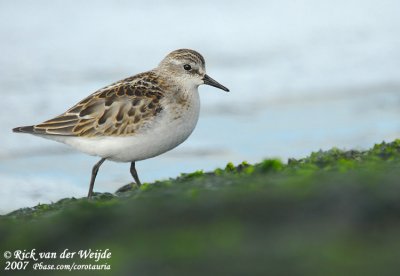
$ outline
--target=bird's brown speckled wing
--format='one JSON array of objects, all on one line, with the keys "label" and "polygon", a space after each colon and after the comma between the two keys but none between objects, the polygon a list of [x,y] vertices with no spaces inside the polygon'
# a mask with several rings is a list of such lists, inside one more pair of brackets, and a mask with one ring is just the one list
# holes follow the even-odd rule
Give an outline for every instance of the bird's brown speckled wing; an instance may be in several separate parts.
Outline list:
[{"label": "bird's brown speckled wing", "polygon": [[150,71],[117,82],[97,91],[74,106],[64,113],[52,119],[37,125],[33,126],[32,133],[36,134],[86,137],[103,136],[125,136],[132,135],[145,125],[154,120],[155,116],[163,110],[160,102],[163,97],[163,85],[157,77],[154,72]]}]

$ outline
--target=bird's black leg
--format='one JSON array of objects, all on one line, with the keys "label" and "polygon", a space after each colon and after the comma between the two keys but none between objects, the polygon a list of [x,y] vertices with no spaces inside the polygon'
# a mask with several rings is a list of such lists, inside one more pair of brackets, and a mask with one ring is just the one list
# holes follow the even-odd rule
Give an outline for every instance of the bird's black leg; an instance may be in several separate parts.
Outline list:
[{"label": "bird's black leg", "polygon": [[107,159],[103,158],[100,161],[95,164],[92,170],[92,172],[90,184],[89,190],[87,198],[90,199],[92,195],[95,181],[98,171],[103,162]]},{"label": "bird's black leg", "polygon": [[137,186],[140,187],[141,185],[141,183],[138,176],[135,166],[135,162],[131,162],[131,165],[130,170],[131,174],[133,177],[135,181]]}]

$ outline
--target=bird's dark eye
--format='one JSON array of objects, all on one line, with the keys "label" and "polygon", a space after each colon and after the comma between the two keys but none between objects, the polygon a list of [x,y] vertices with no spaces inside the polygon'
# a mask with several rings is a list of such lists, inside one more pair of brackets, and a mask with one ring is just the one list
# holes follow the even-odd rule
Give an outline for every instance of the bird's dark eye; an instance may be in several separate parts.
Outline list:
[{"label": "bird's dark eye", "polygon": [[186,64],[182,67],[184,67],[184,69],[188,71],[192,69],[191,65],[187,64]]}]

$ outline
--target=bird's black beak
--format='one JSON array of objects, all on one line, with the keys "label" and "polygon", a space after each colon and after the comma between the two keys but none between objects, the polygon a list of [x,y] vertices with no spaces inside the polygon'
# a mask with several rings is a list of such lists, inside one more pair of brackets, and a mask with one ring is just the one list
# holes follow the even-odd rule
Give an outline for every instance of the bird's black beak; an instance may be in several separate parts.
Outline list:
[{"label": "bird's black beak", "polygon": [[210,77],[206,74],[205,74],[203,78],[204,84],[216,87],[217,88],[221,89],[227,92],[229,92],[229,89],[219,83]]}]

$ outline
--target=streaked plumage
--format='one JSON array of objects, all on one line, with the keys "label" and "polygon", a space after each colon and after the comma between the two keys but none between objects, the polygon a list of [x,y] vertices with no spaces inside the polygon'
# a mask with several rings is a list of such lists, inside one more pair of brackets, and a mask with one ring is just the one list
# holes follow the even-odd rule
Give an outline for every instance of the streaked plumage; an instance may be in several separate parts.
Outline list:
[{"label": "streaked plumage", "polygon": [[162,111],[162,107],[160,102],[164,97],[165,92],[170,88],[158,78],[155,72],[149,71],[120,81],[97,91],[74,106],[62,114],[54,118],[34,126],[31,130],[33,134],[89,137],[104,136],[127,136],[132,135],[138,132],[140,128],[150,121]]},{"label": "streaked plumage", "polygon": [[[198,92],[198,86],[202,84],[208,84],[229,92],[229,90],[212,79],[205,74],[205,62],[203,57],[195,51],[187,49],[179,49],[167,55],[155,69],[118,81],[95,92],[75,105],[59,116],[36,125],[14,128],[13,132],[29,133],[70,145],[74,148],[89,154],[100,156],[101,160],[94,168],[92,173],[91,188],[93,187],[98,168],[106,159],[115,161],[132,162],[131,172],[139,186],[140,184],[135,168],[135,161],[146,159],[159,155],[175,147],[181,143],[191,134],[198,120],[200,104]],[[88,197],[92,196],[90,188]]]}]

